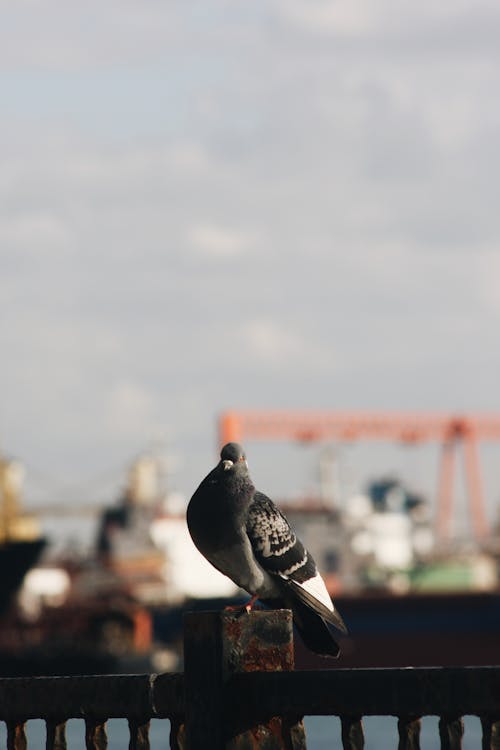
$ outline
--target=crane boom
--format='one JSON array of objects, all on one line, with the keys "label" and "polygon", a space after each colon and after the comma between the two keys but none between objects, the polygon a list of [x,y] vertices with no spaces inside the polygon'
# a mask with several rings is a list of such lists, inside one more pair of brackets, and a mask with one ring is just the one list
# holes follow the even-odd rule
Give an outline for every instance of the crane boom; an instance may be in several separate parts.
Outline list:
[{"label": "crane boom", "polygon": [[463,446],[469,505],[474,534],[479,539],[487,536],[488,528],[484,504],[480,466],[477,447],[480,441],[500,441],[500,414],[476,413],[461,414],[410,412],[323,411],[319,410],[230,410],[221,414],[219,421],[219,445],[232,441],[241,442],[248,439],[267,440],[294,440],[307,442],[328,440],[355,441],[363,439],[370,440],[386,440],[411,444],[427,442],[439,442],[443,445],[438,493],[437,532],[441,539],[449,538],[452,512],[452,474],[456,447],[460,442]]}]

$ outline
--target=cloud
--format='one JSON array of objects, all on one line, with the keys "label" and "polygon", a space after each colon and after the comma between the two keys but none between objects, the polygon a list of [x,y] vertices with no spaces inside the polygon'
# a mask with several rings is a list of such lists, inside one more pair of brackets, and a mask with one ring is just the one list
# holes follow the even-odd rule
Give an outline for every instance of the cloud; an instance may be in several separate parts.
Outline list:
[{"label": "cloud", "polygon": [[[347,2],[340,0],[317,0],[310,2],[303,0],[293,0],[289,2],[278,0],[274,5],[280,16],[299,28],[324,35],[333,33],[338,34],[363,34],[372,29],[375,13],[369,5],[361,0],[354,0],[354,2]],[[380,13],[380,3],[377,7]]]},{"label": "cloud", "polygon": [[277,18],[284,24],[294,28],[301,36],[308,34],[318,39],[335,39],[340,53],[346,52],[352,43],[356,51],[362,54],[362,47],[381,61],[397,56],[405,61],[420,50],[434,57],[461,57],[465,55],[490,53],[494,51],[495,27],[499,17],[498,5],[488,0],[472,3],[468,0],[448,1],[437,4],[427,1],[416,6],[406,2],[396,6],[388,0],[380,0],[375,4],[365,0],[315,0],[311,3],[306,0],[274,0],[273,8]]},{"label": "cloud", "polygon": [[39,69],[66,70],[98,69],[103,66],[121,64],[125,58],[131,64],[138,63],[159,53],[167,42],[176,45],[183,33],[178,23],[183,16],[156,2],[139,3],[129,0],[120,3],[112,2],[104,6],[92,0],[85,4],[71,9],[63,2],[56,0],[42,3],[37,0],[25,0],[3,9],[1,65],[5,68],[24,68],[35,67]]},{"label": "cloud", "polygon": [[57,256],[66,251],[74,245],[74,239],[71,232],[65,223],[62,217],[48,211],[21,211],[3,216],[0,225],[0,242],[5,252],[27,252],[33,256],[42,253]]},{"label": "cloud", "polygon": [[0,63],[5,83],[0,144],[1,315],[0,346],[6,361],[0,371],[3,440],[18,452],[62,464],[68,470],[128,454],[159,425],[167,421],[178,453],[191,456],[179,481],[189,488],[214,451],[216,413],[229,405],[404,406],[455,408],[469,402],[496,409],[498,358],[497,248],[500,238],[496,201],[500,161],[498,79],[497,6],[489,2],[404,5],[289,0],[245,5],[213,0],[208,5],[127,1],[99,6],[94,0],[75,9],[57,1],[22,2],[5,8],[0,36]]},{"label": "cloud", "polygon": [[306,354],[304,343],[296,333],[282,327],[273,319],[253,319],[243,326],[244,348],[248,348],[250,356],[267,363],[275,365],[284,361],[295,361]]},{"label": "cloud", "polygon": [[[500,253],[497,246],[494,248],[488,247],[478,254],[477,261],[477,277],[476,282],[479,287],[479,293],[476,300],[479,304],[483,303],[488,313],[498,320],[500,313]],[[469,282],[474,280],[469,277]]]},{"label": "cloud", "polygon": [[149,430],[152,438],[154,430],[154,399],[151,393],[142,385],[126,380],[116,382],[111,390],[105,420],[111,435],[123,434],[146,437]]},{"label": "cloud", "polygon": [[188,230],[187,237],[188,242],[195,252],[214,259],[224,259],[238,256],[245,252],[250,243],[248,239],[243,233],[223,227],[207,224],[200,224],[192,227]]}]

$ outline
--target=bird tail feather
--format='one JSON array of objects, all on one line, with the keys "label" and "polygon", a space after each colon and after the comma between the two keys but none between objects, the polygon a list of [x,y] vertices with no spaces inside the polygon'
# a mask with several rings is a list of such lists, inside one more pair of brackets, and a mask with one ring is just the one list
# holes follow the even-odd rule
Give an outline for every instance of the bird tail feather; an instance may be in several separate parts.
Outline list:
[{"label": "bird tail feather", "polygon": [[296,581],[289,579],[287,583],[293,592],[294,596],[304,605],[318,615],[325,621],[331,624],[344,634],[348,634],[347,628],[341,616],[337,610],[330,610]]},{"label": "bird tail feather", "polygon": [[306,605],[299,601],[293,604],[293,612],[294,622],[305,646],[312,651],[323,656],[338,657],[340,653],[340,647],[334,638],[330,628],[321,615],[317,614]]}]

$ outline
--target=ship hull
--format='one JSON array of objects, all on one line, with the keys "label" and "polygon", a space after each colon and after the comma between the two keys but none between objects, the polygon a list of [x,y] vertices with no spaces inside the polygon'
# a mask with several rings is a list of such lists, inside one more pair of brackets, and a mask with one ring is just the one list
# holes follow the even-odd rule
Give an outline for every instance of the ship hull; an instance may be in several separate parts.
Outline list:
[{"label": "ship hull", "polygon": [[341,640],[341,657],[337,660],[318,659],[299,644],[297,650],[297,664],[299,668],[362,667],[472,666],[489,665],[500,665],[500,591],[486,593],[470,592],[430,594],[413,594],[402,596],[361,594],[354,596],[336,597],[335,602],[349,629],[349,637]]},{"label": "ship hull", "polygon": [[19,589],[27,572],[35,565],[46,543],[43,538],[27,541],[16,540],[8,541],[0,545],[0,614],[3,614],[8,608],[15,594]]}]

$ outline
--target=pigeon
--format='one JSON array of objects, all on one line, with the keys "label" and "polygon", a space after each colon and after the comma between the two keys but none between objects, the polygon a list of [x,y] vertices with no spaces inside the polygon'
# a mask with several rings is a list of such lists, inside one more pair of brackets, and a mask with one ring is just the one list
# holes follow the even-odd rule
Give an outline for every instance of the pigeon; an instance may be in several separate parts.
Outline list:
[{"label": "pigeon", "polygon": [[286,518],[268,496],[255,489],[249,474],[245,453],[238,443],[230,442],[222,448],[218,465],[206,476],[194,493],[187,508],[187,523],[192,540],[203,556],[217,569],[252,596],[247,609],[257,600],[270,607],[291,609],[296,627],[306,647],[320,655],[337,657],[341,650],[334,636],[335,630],[347,635],[347,629],[341,616],[334,606],[312,556],[297,537]]}]

